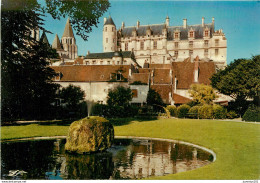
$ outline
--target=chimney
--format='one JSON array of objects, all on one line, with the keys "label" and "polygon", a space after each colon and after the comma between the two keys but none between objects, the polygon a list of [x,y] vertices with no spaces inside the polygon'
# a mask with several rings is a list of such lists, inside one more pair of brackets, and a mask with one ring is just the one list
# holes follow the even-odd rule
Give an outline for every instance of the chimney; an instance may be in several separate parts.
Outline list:
[{"label": "chimney", "polygon": [[177,93],[177,81],[178,81],[176,77],[176,76],[175,74],[174,85],[174,93]]},{"label": "chimney", "polygon": [[186,29],[187,27],[187,19],[183,19],[183,28]]},{"label": "chimney", "polygon": [[122,29],[126,26],[125,25],[124,22],[122,22],[122,27],[121,25]]},{"label": "chimney", "polygon": [[90,51],[87,51],[87,55],[91,54],[90,53]]},{"label": "chimney", "polygon": [[204,21],[204,17],[202,17],[202,27],[206,26],[205,25]]},{"label": "chimney", "polygon": [[108,18],[104,17],[104,25],[106,23],[107,19]]},{"label": "chimney", "polygon": [[197,83],[198,82],[199,72],[199,59],[198,55],[195,59],[194,66],[194,82]]},{"label": "chimney", "polygon": [[137,28],[139,28],[140,24],[139,20],[138,22],[137,20]]},{"label": "chimney", "polygon": [[213,16],[212,18],[212,22],[213,28],[213,32],[215,32],[215,28],[214,30],[215,26],[214,28],[214,22],[215,20]]}]

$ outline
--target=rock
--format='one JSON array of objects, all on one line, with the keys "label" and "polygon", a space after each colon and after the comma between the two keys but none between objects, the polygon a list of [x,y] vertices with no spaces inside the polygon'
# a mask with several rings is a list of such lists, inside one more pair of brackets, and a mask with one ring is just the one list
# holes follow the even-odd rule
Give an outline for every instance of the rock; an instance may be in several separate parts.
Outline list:
[{"label": "rock", "polygon": [[79,154],[95,152],[100,151],[102,151],[108,148],[112,145],[114,138],[114,131],[113,126],[109,121],[102,117],[91,116],[93,117],[88,117],[72,123],[69,128],[69,132],[66,140],[65,149],[66,151],[79,153]]}]

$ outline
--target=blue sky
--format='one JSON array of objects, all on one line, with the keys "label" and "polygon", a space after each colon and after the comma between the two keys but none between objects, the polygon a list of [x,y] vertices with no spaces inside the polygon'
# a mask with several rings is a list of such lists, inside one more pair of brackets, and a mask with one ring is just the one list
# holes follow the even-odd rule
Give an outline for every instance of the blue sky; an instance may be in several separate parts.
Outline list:
[{"label": "blue sky", "polygon": [[[211,18],[215,16],[215,29],[223,29],[227,39],[227,63],[229,63],[235,59],[240,58],[249,58],[253,55],[260,54],[260,21],[259,17],[260,7],[260,2],[254,1],[223,1],[219,2],[209,1],[139,1],[135,0],[127,1],[115,0],[111,2],[111,6],[104,16],[100,17],[98,27],[93,27],[93,31],[89,35],[88,41],[84,41],[74,33],[78,47],[78,55],[86,55],[87,51],[94,52],[103,52],[102,41],[103,18],[111,15],[116,25],[117,29],[121,27],[122,20],[124,21],[126,26],[131,26],[136,25],[136,21],[139,20],[141,25],[164,23],[167,13],[170,18],[170,25],[182,25],[183,18],[187,18],[188,24],[201,24],[201,17],[205,17],[205,23],[211,22]],[[48,15],[45,22],[45,28],[54,34],[47,34],[50,43],[52,44],[56,32],[61,39],[63,33],[67,18],[59,20],[54,20]]]}]

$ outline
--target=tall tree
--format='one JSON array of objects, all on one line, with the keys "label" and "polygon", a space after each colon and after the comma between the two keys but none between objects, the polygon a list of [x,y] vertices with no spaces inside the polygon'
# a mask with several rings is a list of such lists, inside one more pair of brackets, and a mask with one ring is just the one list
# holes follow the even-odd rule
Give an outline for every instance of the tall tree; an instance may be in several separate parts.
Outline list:
[{"label": "tall tree", "polygon": [[236,106],[240,108],[240,112],[242,115],[247,107],[247,99],[253,99],[254,103],[259,104],[260,88],[259,84],[260,82],[260,55],[251,57],[251,59],[238,59],[233,62],[223,70],[218,72],[212,76],[211,81],[212,86],[222,93],[230,96],[235,99]]},{"label": "tall tree", "polygon": [[[108,1],[57,1],[59,0],[51,1],[46,0],[46,6],[44,7],[35,0],[2,0],[1,22],[2,42],[1,50],[2,62],[1,69],[2,85],[1,89],[2,97],[2,115],[3,119],[22,118],[40,118],[45,116],[51,108],[49,107],[55,96],[55,92],[59,86],[51,83],[51,79],[55,76],[55,72],[49,68],[49,59],[55,57],[55,52],[47,45],[40,41],[38,41],[30,36],[32,30],[40,29],[45,30],[43,27],[43,18],[45,12],[49,13],[55,18],[68,15],[72,17],[72,22],[76,28],[77,32],[83,39],[87,38],[86,34],[91,31],[90,26],[96,25],[100,16],[106,11],[109,6]],[[83,32],[85,28],[87,31]]]}]

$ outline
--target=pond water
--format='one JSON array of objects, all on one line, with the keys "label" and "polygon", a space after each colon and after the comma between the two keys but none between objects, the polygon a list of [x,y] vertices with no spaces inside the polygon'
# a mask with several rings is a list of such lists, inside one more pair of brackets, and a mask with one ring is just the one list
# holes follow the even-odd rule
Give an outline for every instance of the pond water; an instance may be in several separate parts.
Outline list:
[{"label": "pond water", "polygon": [[66,139],[58,139],[54,140],[45,140],[10,142],[1,142],[1,179],[49,179],[53,180],[62,179],[137,179],[152,176],[160,176],[168,174],[173,174],[190,170],[204,166],[213,161],[213,156],[209,153],[193,147],[181,144],[170,142],[154,140],[126,139],[115,139],[114,145],[105,152],[93,154],[80,155],[70,154],[65,152],[64,147]]}]

